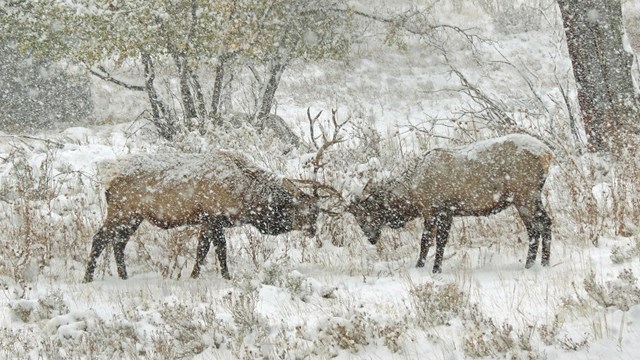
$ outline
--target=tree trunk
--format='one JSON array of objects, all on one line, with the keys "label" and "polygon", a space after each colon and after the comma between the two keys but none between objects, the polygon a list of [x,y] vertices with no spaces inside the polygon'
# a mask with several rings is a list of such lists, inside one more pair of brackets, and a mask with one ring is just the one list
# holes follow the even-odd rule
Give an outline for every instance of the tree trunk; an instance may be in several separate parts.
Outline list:
[{"label": "tree trunk", "polygon": [[225,72],[229,56],[226,54],[219,56],[217,63],[215,67],[215,76],[214,80],[212,96],[211,105],[211,110],[210,114],[213,119],[217,118],[220,108],[222,96],[222,91]]},{"label": "tree trunk", "polygon": [[167,112],[165,106],[159,98],[154,86],[155,75],[155,71],[151,56],[147,53],[142,53],[142,62],[144,67],[145,81],[145,87],[150,103],[152,115],[152,121],[159,130],[161,136],[168,140],[172,139],[176,132],[175,126],[171,123],[167,117]]},{"label": "tree trunk", "polygon": [[276,91],[279,84],[280,79],[286,67],[286,61],[276,60],[270,67],[269,76],[268,80],[264,86],[261,92],[260,107],[256,115],[256,119],[262,119],[266,117],[270,113],[273,103],[275,96]]},{"label": "tree trunk", "polygon": [[197,117],[197,113],[196,108],[191,90],[189,84],[189,72],[187,68],[186,59],[182,54],[178,54],[175,58],[176,64],[178,68],[180,80],[181,97],[185,113],[185,119],[190,120]]},{"label": "tree trunk", "polygon": [[624,147],[625,135],[637,131],[639,102],[632,78],[632,69],[633,55],[623,47],[623,39],[624,31],[622,21],[621,0],[558,0],[560,10],[565,30],[567,44],[577,88],[579,104],[587,138],[588,150],[594,152],[606,152]]},{"label": "tree trunk", "polygon": [[191,120],[198,117],[195,102],[190,87],[190,73],[184,52],[179,52],[169,40],[167,47],[172,56],[178,72],[182,105],[184,113],[184,118],[188,129],[191,130]]},{"label": "tree trunk", "polygon": [[189,71],[190,78],[195,96],[197,107],[197,115],[200,120],[198,123],[199,125],[200,134],[204,134],[204,121],[208,117],[205,103],[204,96],[198,77],[193,71]]}]

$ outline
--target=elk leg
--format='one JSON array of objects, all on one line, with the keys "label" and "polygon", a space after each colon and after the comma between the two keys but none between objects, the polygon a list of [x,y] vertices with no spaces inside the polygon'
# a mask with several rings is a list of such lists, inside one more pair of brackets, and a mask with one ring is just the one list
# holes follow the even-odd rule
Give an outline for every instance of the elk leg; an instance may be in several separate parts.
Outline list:
[{"label": "elk leg", "polygon": [[[230,279],[227,263],[227,251],[226,242],[224,234],[224,228],[232,224],[227,219],[217,219],[205,223],[202,234],[203,241],[199,244],[198,253],[198,257],[196,260],[196,264],[198,267],[198,272],[200,266],[204,263],[204,259],[209,249],[209,245],[204,246],[204,241],[209,243],[213,242],[220,266],[222,278]],[[194,265],[194,271],[196,271],[196,267]]]},{"label": "elk leg", "polygon": [[421,238],[419,257],[416,267],[420,268],[424,267],[426,259],[429,249],[432,245],[434,226],[435,225],[433,219],[425,219],[423,228],[423,232]]},{"label": "elk leg", "polygon": [[218,256],[218,261],[220,264],[220,273],[222,277],[228,280],[231,279],[227,265],[227,243],[224,237],[224,228],[233,224],[225,219],[211,220],[204,222],[198,243],[198,251],[196,257],[196,262],[193,266],[193,270],[191,273],[191,278],[197,278],[200,274],[200,269],[202,266],[211,246],[213,240],[213,244],[216,248],[216,253]]},{"label": "elk leg", "polygon": [[118,273],[120,278],[124,280],[128,278],[124,257],[124,251],[130,237],[137,229],[142,221],[135,218],[127,224],[119,226],[116,233],[115,241],[113,245],[114,257],[116,262],[117,268]]},{"label": "elk leg", "polygon": [[224,228],[222,227],[216,228],[214,235],[213,240],[216,252],[219,262],[221,270],[221,274],[224,279],[230,280],[230,275],[228,270],[227,261],[227,252],[226,241],[224,235]]},{"label": "elk leg", "polygon": [[445,246],[448,240],[450,229],[452,225],[452,221],[453,215],[446,213],[439,213],[436,218],[436,253],[433,270],[432,269],[433,273],[440,273],[443,259],[444,251]]},{"label": "elk leg", "polygon": [[204,226],[201,230],[198,242],[197,249],[197,254],[195,263],[191,274],[191,278],[198,278],[200,273],[201,268],[204,264],[205,259],[210,249],[212,234],[208,227]]},{"label": "elk leg", "polygon": [[84,279],[85,284],[93,281],[93,276],[96,266],[97,260],[106,246],[108,242],[112,240],[114,236],[114,232],[108,229],[104,226],[102,226],[93,238],[92,246],[86,271]]},{"label": "elk leg", "polygon": [[537,250],[538,252],[540,234],[539,227],[536,223],[535,216],[535,212],[532,212],[528,207],[520,206],[516,208],[526,228],[528,234],[529,240],[529,247],[526,260],[525,268],[530,268],[534,265],[537,255]]},{"label": "elk leg", "polygon": [[540,200],[538,206],[537,213],[536,211],[534,230],[537,234],[536,235],[541,237],[542,241],[542,261],[541,259],[542,266],[549,266],[550,262],[550,254],[551,232],[551,227],[552,223],[551,219],[547,213],[544,209]]}]

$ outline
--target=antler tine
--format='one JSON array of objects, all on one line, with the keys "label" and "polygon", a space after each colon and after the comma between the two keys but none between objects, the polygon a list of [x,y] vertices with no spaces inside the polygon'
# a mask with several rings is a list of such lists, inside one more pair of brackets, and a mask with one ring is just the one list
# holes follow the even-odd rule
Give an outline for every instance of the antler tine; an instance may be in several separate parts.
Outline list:
[{"label": "antler tine", "polygon": [[337,117],[337,113],[338,109],[332,109],[332,122],[336,131],[336,134],[350,119],[350,117],[347,118],[344,122],[340,123],[338,123]]},{"label": "antler tine", "polygon": [[310,107],[308,107],[307,110],[307,115],[310,122],[311,123],[315,123],[313,122],[317,121],[321,114],[322,114],[323,110],[320,110],[317,115],[313,118],[311,116],[310,111]]},{"label": "antler tine", "polygon": [[333,211],[328,209],[320,208],[320,211],[330,216],[331,217],[337,217],[343,214],[342,213],[342,212]]},{"label": "antler tine", "polygon": [[[295,181],[299,183],[313,188],[314,196],[320,198],[331,199],[332,195],[334,199],[337,198],[338,202],[332,201],[330,202],[329,207],[320,207],[319,210],[323,213],[327,214],[331,217],[337,217],[342,215],[343,211],[335,211],[331,209],[342,207],[341,206],[345,204],[345,200],[340,191],[331,186],[321,183],[317,181],[311,180],[296,179]],[[329,195],[323,196],[318,195],[318,189],[323,189],[329,193]]]},{"label": "antler tine", "polygon": [[314,192],[318,189],[322,189],[333,195],[337,197],[341,200],[344,200],[340,191],[328,185],[320,183],[320,182],[314,180],[304,179],[290,179],[301,185],[313,188]]},{"label": "antler tine", "polygon": [[340,199],[340,200],[344,200],[343,196],[342,196],[341,192],[334,188],[330,186],[323,184],[319,184],[318,187],[318,189],[322,189],[328,192],[334,196]]},{"label": "antler tine", "polygon": [[335,127],[336,125],[337,127],[337,113],[338,109],[333,109],[333,108],[331,109],[332,113],[332,121]]},{"label": "antler tine", "polygon": [[310,134],[311,140],[315,148],[318,149],[319,147],[317,143],[316,142],[316,138],[314,134],[314,124],[316,123],[323,111],[323,110],[319,111],[317,115],[313,118],[311,116],[310,111],[310,107],[308,107],[307,110],[307,115],[309,122]]}]

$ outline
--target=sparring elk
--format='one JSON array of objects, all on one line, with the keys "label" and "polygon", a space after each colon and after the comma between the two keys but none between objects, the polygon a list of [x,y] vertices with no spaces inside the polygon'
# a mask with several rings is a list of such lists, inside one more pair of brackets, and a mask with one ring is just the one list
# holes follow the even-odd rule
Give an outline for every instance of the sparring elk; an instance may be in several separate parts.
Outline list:
[{"label": "sparring elk", "polygon": [[369,241],[374,245],[378,240],[382,227],[401,228],[407,221],[422,217],[424,224],[417,267],[424,267],[428,250],[435,236],[436,250],[433,273],[441,272],[443,255],[454,216],[485,216],[497,213],[514,204],[527,230],[529,242],[525,268],[529,268],[535,263],[540,239],[542,239],[542,266],[548,266],[550,260],[551,220],[543,206],[542,191],[553,156],[551,150],[542,142],[530,136],[521,134],[513,134],[478,142],[466,146],[450,149],[433,149],[405,171],[399,178],[376,184],[370,183],[363,189],[363,193],[352,202],[349,208]]},{"label": "sparring elk", "polygon": [[104,223],[94,236],[84,281],[92,282],[98,258],[108,243],[112,243],[119,276],[123,279],[127,278],[124,256],[124,250],[129,238],[144,219],[164,230],[184,225],[201,225],[196,259],[191,275],[192,279],[198,277],[211,243],[214,244],[223,278],[230,279],[226,260],[227,256],[224,228],[250,223],[264,234],[275,235],[300,229],[310,236],[315,233],[315,223],[319,211],[317,197],[303,192],[289,179],[283,179],[256,167],[242,156],[229,152],[220,151],[209,154],[164,154],[132,156],[107,164],[108,174],[105,178],[107,213]]}]

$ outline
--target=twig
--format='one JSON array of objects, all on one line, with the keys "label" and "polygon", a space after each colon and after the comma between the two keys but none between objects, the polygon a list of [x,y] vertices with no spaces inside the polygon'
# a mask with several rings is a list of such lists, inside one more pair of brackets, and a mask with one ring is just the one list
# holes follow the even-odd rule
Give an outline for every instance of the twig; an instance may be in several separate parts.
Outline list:
[{"label": "twig", "polygon": [[570,103],[568,95],[556,75],[554,75],[557,84],[560,91],[568,113],[570,129],[572,134],[573,134],[576,141],[579,145],[578,149],[580,155],[585,145],[581,140],[579,130],[577,125],[578,123],[574,115],[574,113]]},{"label": "twig", "polygon": [[457,33],[462,35],[469,43],[474,44],[475,41],[482,42],[490,42],[490,40],[479,35],[470,33],[471,28],[469,29],[464,29],[457,26],[445,24],[432,25],[426,24],[421,27],[418,25],[410,23],[411,19],[417,16],[424,16],[425,14],[418,10],[411,11],[404,14],[398,14],[393,17],[385,17],[350,8],[345,9],[333,8],[327,11],[342,12],[350,12],[357,16],[385,24],[391,25],[404,30],[411,34],[423,36],[427,35],[437,30],[452,30]]},{"label": "twig", "polygon": [[55,145],[56,147],[60,149],[64,147],[64,144],[47,139],[44,139],[26,135],[0,135],[0,138],[8,138],[21,139],[25,139],[39,141],[45,142],[47,144]]},{"label": "twig", "polygon": [[[449,63],[450,71],[458,77],[462,85],[465,94],[471,98],[477,105],[484,105],[484,108],[478,111],[477,114],[488,113],[488,120],[499,120],[503,126],[515,126],[516,124],[514,120],[505,112],[505,110],[490,98],[479,88],[471,84],[461,72]],[[449,62],[445,54],[445,59]]]}]

